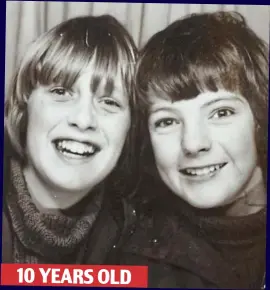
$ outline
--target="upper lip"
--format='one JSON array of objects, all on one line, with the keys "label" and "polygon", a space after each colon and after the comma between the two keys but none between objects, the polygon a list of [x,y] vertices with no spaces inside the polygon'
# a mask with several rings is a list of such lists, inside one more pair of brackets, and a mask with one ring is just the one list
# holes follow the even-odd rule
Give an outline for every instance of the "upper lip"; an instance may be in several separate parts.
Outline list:
[{"label": "upper lip", "polygon": [[55,142],[59,140],[67,140],[83,143],[87,145],[93,146],[97,149],[99,150],[101,149],[101,145],[99,143],[88,138],[85,138],[77,136],[60,136],[58,137],[53,139],[53,142]]},{"label": "upper lip", "polygon": [[204,165],[194,166],[190,166],[178,169],[180,170],[178,171],[183,171],[189,169],[195,169],[193,170],[202,169],[208,167],[210,167],[220,165],[226,164],[228,162],[218,162],[220,163],[215,163]]}]

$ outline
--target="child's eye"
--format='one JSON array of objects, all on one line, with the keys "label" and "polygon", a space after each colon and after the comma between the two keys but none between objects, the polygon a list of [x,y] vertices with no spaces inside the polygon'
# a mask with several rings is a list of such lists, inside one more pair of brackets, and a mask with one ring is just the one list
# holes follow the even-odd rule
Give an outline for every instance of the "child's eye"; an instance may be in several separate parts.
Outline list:
[{"label": "child's eye", "polygon": [[178,124],[178,121],[176,119],[172,118],[165,118],[161,119],[155,122],[155,127],[158,128],[164,128]]},{"label": "child's eye", "polygon": [[115,113],[119,111],[122,107],[120,103],[119,102],[112,98],[104,97],[105,98],[101,98],[99,102],[101,104],[101,108],[110,113]]},{"label": "child's eye", "polygon": [[51,89],[50,88],[50,93],[54,95],[56,97],[57,101],[65,101],[69,99],[70,99],[71,95],[71,92],[65,88],[63,87],[55,87]]},{"label": "child's eye", "polygon": [[119,109],[121,107],[119,103],[112,99],[108,98],[104,98],[103,101],[104,104],[110,106],[118,107]]},{"label": "child's eye", "polygon": [[65,95],[66,93],[66,89],[64,88],[54,88],[50,90],[52,93],[59,95]]},{"label": "child's eye", "polygon": [[213,119],[217,119],[231,116],[232,115],[235,113],[234,110],[227,108],[224,108],[216,110],[212,116]]}]

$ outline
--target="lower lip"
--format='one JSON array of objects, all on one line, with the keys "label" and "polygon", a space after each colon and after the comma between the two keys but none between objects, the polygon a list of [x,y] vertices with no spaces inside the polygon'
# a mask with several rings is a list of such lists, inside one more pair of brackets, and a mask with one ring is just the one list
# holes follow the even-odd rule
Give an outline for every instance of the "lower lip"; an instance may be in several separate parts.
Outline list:
[{"label": "lower lip", "polygon": [[217,170],[214,171],[204,175],[187,175],[180,172],[181,175],[184,176],[185,179],[187,179],[195,181],[205,181],[210,179],[214,177],[220,173],[222,169],[224,169],[227,165],[227,164]]}]

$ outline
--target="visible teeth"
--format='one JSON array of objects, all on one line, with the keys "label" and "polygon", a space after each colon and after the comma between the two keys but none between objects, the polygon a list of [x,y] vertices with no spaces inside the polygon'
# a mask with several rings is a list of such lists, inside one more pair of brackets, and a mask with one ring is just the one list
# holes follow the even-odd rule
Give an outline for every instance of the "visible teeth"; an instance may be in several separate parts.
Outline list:
[{"label": "visible teeth", "polygon": [[215,166],[211,166],[210,169],[211,172],[215,171]]},{"label": "visible teeth", "polygon": [[196,169],[196,174],[199,175],[203,175],[204,173],[204,169],[198,169],[197,171]]},{"label": "visible teeth", "polygon": [[66,150],[72,153],[77,154],[91,154],[95,152],[96,148],[92,145],[79,142],[70,140],[64,140],[56,143],[58,149],[62,150]]},{"label": "visible teeth", "polygon": [[210,168],[207,168],[203,169],[203,174],[207,174],[210,173]]},{"label": "visible teeth", "polygon": [[189,168],[185,170],[186,173],[190,175],[195,175],[200,176],[209,174],[215,171],[220,169],[222,165],[213,165],[208,167],[197,169],[193,168]]}]

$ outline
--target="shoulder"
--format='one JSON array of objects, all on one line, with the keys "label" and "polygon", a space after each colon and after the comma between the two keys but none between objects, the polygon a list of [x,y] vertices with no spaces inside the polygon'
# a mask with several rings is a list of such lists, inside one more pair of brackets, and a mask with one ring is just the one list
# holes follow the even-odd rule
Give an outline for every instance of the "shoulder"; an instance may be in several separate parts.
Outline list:
[{"label": "shoulder", "polygon": [[191,272],[186,270],[182,267],[178,267],[169,264],[162,260],[150,259],[146,257],[134,254],[128,254],[122,255],[121,260],[121,265],[139,265],[148,267],[148,288],[196,288],[204,289],[208,288],[215,289],[215,285],[205,281],[195,274]]},{"label": "shoulder", "polygon": [[9,167],[10,165],[10,157],[8,154],[4,154],[4,166],[3,171],[4,169],[3,188],[3,197],[2,218],[2,263],[12,263],[12,241],[13,243],[11,225],[9,219],[9,218],[6,212],[6,205],[5,196],[7,193],[9,187],[10,181]]},{"label": "shoulder", "polygon": [[[223,256],[202,236],[198,233],[197,228],[187,217],[181,213],[181,208],[162,197],[161,199],[153,200],[142,208],[141,206],[141,214],[136,224],[136,228],[132,236],[131,235],[122,249],[122,253],[126,258],[126,264],[130,256],[140,261],[140,264],[148,265],[149,269],[149,282],[152,287],[201,288],[215,288],[219,285],[225,285],[226,288],[231,285],[238,285],[240,279],[231,272],[231,266],[224,262]],[[223,273],[227,273],[226,278]]]},{"label": "shoulder", "polygon": [[153,288],[206,288],[210,287],[215,288],[215,284],[200,278],[199,272],[195,270],[194,265],[197,261],[188,258],[190,245],[194,237],[191,235],[189,230],[184,227],[180,219],[175,213],[167,211],[162,211],[159,206],[154,207],[149,205],[148,211],[141,215],[136,224],[134,232],[126,241],[121,250],[121,264],[136,265],[143,265],[148,266],[148,287]]},{"label": "shoulder", "polygon": [[11,229],[7,215],[3,211],[2,218],[2,263],[12,263],[12,242],[13,244],[12,237],[12,233]]}]

